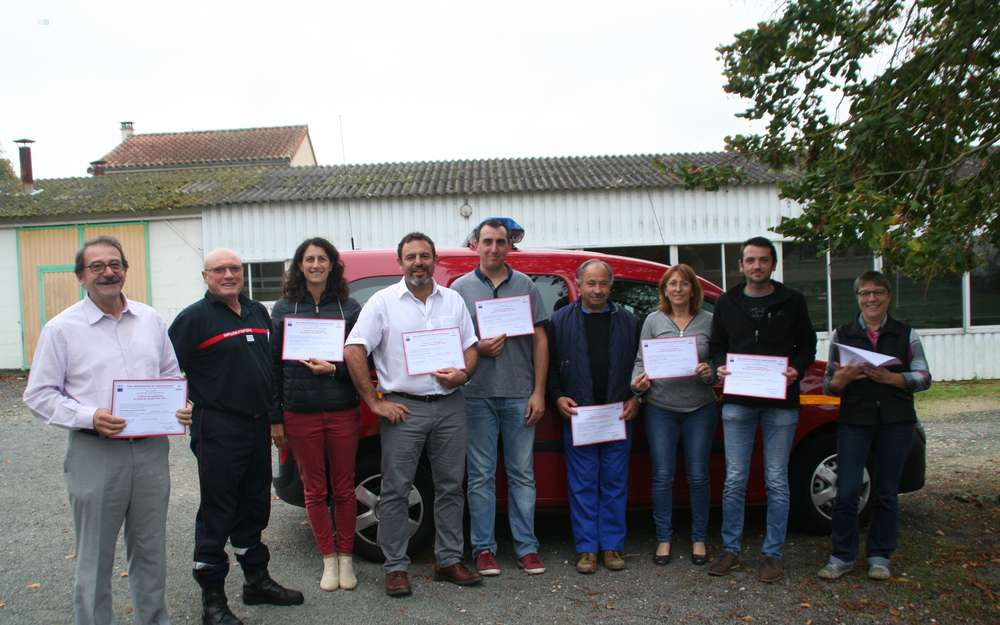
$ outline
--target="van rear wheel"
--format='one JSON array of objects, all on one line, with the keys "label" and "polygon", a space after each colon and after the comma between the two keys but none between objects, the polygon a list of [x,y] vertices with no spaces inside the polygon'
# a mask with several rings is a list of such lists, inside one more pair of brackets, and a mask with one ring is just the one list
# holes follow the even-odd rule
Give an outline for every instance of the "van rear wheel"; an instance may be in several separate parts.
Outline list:
[{"label": "van rear wheel", "polygon": [[[811,534],[821,535],[830,534],[833,508],[837,492],[837,475],[838,469],[836,445],[836,431],[816,435],[802,443],[796,451],[790,466],[793,521],[799,529]],[[859,498],[859,523],[866,524],[870,517],[872,509],[871,486],[871,462],[863,471],[861,494]]]},{"label": "van rear wheel", "polygon": [[[379,522],[377,504],[381,494],[381,460],[379,455],[368,453],[358,457],[355,478],[356,484],[357,516],[354,546],[354,553],[367,560],[375,562],[385,560],[377,541]],[[410,537],[407,551],[411,555],[427,547],[433,537],[433,485],[429,468],[423,463],[419,463],[409,497],[409,519]]]}]

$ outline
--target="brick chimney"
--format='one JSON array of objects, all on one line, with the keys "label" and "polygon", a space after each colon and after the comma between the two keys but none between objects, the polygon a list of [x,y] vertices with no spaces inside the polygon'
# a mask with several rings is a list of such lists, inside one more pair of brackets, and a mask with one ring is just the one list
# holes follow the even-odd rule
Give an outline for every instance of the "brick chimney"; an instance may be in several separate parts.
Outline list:
[{"label": "brick chimney", "polygon": [[130,137],[133,135],[134,129],[132,121],[121,121],[120,124],[122,142],[126,141]]},{"label": "brick chimney", "polygon": [[103,160],[95,160],[90,163],[90,167],[88,169],[88,173],[90,173],[94,176],[100,176],[105,175],[105,169],[107,161]]},{"label": "brick chimney", "polygon": [[19,151],[21,178],[23,192],[29,194],[34,192],[34,181],[32,168],[31,145],[35,141],[28,139],[19,139],[14,141],[19,145]]}]

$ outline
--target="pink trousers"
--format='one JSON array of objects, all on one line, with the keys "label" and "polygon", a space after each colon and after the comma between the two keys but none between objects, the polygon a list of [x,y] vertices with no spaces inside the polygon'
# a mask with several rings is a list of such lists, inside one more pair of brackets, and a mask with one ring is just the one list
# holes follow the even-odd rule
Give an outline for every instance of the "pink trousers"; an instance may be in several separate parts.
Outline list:
[{"label": "pink trousers", "polygon": [[[317,546],[323,555],[335,553],[352,554],[356,522],[356,502],[354,484],[360,412],[357,408],[344,411],[308,413],[284,411],[284,426],[287,439],[296,460],[304,491],[305,506]],[[330,510],[328,506],[327,463],[333,491],[334,518],[337,529],[335,546]]]}]

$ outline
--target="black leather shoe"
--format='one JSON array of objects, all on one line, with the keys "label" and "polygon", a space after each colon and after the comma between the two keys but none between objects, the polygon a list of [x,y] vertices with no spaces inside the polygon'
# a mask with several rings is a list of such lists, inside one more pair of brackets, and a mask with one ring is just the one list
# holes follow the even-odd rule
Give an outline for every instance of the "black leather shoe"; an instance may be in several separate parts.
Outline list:
[{"label": "black leather shoe", "polygon": [[246,571],[247,582],[243,587],[243,602],[247,605],[265,604],[282,606],[299,605],[305,601],[301,592],[285,588],[273,580],[269,575],[266,569],[259,571]]},{"label": "black leather shoe", "polygon": [[707,553],[702,555],[692,553],[691,560],[692,564],[699,566],[704,565],[708,562],[708,558]]},{"label": "black leather shoe", "polygon": [[654,564],[661,566],[667,565],[671,562],[672,558],[671,554],[661,555],[654,554],[653,559]]},{"label": "black leather shoe", "polygon": [[203,603],[203,608],[202,625],[244,625],[229,609],[226,594],[222,586],[215,588],[205,588],[202,593]]}]

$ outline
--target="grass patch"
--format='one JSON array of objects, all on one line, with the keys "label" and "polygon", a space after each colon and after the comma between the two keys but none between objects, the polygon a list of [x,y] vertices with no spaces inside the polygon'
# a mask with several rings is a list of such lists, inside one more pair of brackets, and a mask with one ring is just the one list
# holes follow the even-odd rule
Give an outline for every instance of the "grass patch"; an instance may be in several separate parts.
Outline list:
[{"label": "grass patch", "polygon": [[975,380],[973,381],[949,382],[934,382],[929,390],[915,394],[915,398],[918,409],[921,404],[957,399],[984,398],[992,398],[1000,402],[1000,380]]}]

